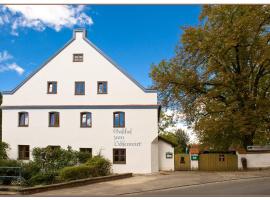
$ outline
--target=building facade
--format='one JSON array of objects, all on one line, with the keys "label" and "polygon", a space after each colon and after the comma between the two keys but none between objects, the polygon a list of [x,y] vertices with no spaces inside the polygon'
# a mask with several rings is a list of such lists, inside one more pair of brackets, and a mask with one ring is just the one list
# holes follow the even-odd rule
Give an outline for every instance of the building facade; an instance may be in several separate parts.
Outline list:
[{"label": "building facade", "polygon": [[86,38],[86,31],[82,29],[74,30],[72,39],[60,50],[34,73],[13,90],[9,92],[3,92],[3,103],[1,107],[3,111],[2,126],[2,139],[10,145],[9,158],[27,160],[32,159],[31,151],[34,147],[59,146],[66,148],[70,145],[73,149],[91,151],[93,155],[100,153],[105,157],[111,160],[113,164],[113,172],[118,173],[128,172],[139,173],[151,173],[159,171],[158,128],[158,120],[159,108],[156,91],[144,88],[120,68]]}]

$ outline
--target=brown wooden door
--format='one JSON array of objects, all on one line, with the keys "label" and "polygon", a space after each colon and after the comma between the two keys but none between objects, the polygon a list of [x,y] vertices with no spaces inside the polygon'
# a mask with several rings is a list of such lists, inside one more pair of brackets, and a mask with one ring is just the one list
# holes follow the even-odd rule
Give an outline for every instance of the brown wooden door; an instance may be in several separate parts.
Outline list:
[{"label": "brown wooden door", "polygon": [[190,170],[190,155],[188,154],[175,154],[175,170],[182,171]]}]

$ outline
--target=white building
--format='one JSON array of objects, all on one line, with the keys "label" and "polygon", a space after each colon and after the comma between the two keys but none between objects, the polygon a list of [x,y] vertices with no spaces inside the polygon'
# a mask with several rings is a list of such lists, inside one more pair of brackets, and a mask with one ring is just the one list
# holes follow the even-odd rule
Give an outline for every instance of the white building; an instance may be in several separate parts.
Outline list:
[{"label": "white building", "polygon": [[[159,108],[156,91],[144,88],[126,73],[87,39],[85,30],[79,29],[74,31],[73,38],[59,51],[34,73],[13,90],[9,92],[3,92],[3,102],[2,139],[10,145],[9,158],[27,160],[32,158],[31,152],[34,147],[59,146],[66,149],[68,145],[77,150],[81,149],[91,151],[93,155],[100,153],[113,162],[113,172],[118,173],[128,172],[139,173],[150,173],[159,171],[159,152],[165,157],[165,152],[160,152],[158,148],[158,120]],[[163,149],[163,151],[171,151],[170,147]]]}]

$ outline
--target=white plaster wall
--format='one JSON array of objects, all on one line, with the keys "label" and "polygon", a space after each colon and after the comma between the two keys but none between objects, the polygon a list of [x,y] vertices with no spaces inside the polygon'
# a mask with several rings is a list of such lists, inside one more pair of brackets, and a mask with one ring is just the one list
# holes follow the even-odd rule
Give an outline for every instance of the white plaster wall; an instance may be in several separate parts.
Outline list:
[{"label": "white plaster wall", "polygon": [[263,168],[270,167],[270,153],[258,153],[242,154],[238,154],[237,152],[238,158],[238,168],[241,169],[242,169],[242,167],[241,158],[244,157],[247,159],[247,167],[250,168]]},{"label": "white plaster wall", "polygon": [[[116,110],[112,109],[94,109],[90,110],[68,109],[53,110],[45,109],[40,110],[34,109],[30,109],[28,110],[3,110],[3,141],[7,142],[10,146],[9,157],[17,159],[18,155],[18,145],[30,145],[31,150],[35,147],[44,147],[48,145],[59,145],[63,148],[67,148],[68,144],[77,150],[80,148],[92,148],[94,154],[98,154],[100,150],[103,155],[112,161],[112,148],[118,148],[114,143],[113,112]],[[127,157],[126,164],[113,164],[113,171],[116,173],[130,172],[137,173],[147,173],[156,172],[152,165],[153,161],[152,153],[154,153],[151,143],[158,136],[157,123],[157,109],[118,109],[117,111],[121,111],[125,112],[125,119],[127,131],[128,130],[132,129],[132,134],[126,135],[125,138],[125,142],[141,142],[141,146],[137,147],[126,147],[126,151]],[[85,111],[92,112],[92,128],[80,128],[80,113]],[[60,112],[60,127],[48,127],[48,112],[55,111]],[[29,127],[18,127],[18,112],[23,111],[29,112]]]},{"label": "white plaster wall", "polygon": [[[159,161],[159,170],[170,171],[174,171],[174,154],[174,149],[171,144],[169,144],[161,140],[158,141]],[[166,158],[166,152],[171,152],[173,155],[173,157],[170,159]]]},{"label": "white plaster wall", "polygon": [[190,162],[191,170],[198,170],[199,166],[199,165],[198,162],[199,164],[198,160],[191,160],[191,155],[193,154],[190,154]]},{"label": "white plaster wall", "polygon": [[158,137],[157,137],[152,141],[151,148],[151,156],[152,156],[151,160],[151,164],[152,172],[158,172],[159,170],[159,159],[158,144]]},{"label": "white plaster wall", "polygon": [[[78,32],[75,40],[71,43],[53,59],[48,63],[37,73],[12,95],[3,95],[3,102],[2,106],[23,105],[90,105],[105,105],[152,104],[157,105],[157,93],[146,93],[113,65],[108,60],[85,41],[82,36],[82,33]],[[85,95],[74,96],[75,85],[75,81],[85,81]],[[97,94],[97,81],[108,81],[108,95]],[[57,95],[47,94],[47,81],[57,81]],[[84,53],[84,62],[73,62],[73,53]]]}]

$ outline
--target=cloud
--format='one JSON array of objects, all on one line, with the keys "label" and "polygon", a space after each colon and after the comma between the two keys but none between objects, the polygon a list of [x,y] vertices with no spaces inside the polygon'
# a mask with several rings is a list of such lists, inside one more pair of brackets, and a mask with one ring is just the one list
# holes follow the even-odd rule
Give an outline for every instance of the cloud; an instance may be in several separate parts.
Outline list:
[{"label": "cloud", "polygon": [[22,75],[25,71],[24,69],[14,62],[10,62],[13,58],[14,57],[7,52],[8,51],[2,51],[4,52],[0,52],[0,73],[2,72],[11,71],[15,71],[17,74]]},{"label": "cloud", "polygon": [[4,52],[0,52],[0,63],[5,61],[8,60],[12,59],[14,57],[10,55],[7,51],[2,51]]},{"label": "cloud", "polygon": [[54,31],[59,31],[63,28],[72,28],[76,25],[83,26],[89,26],[93,24],[92,18],[85,13],[87,7],[83,5],[78,5],[74,6],[70,5],[5,5],[0,7],[0,25],[10,25],[11,29],[11,33],[14,35],[18,35],[18,28],[31,28],[37,31],[44,31],[47,27],[56,30]]}]

